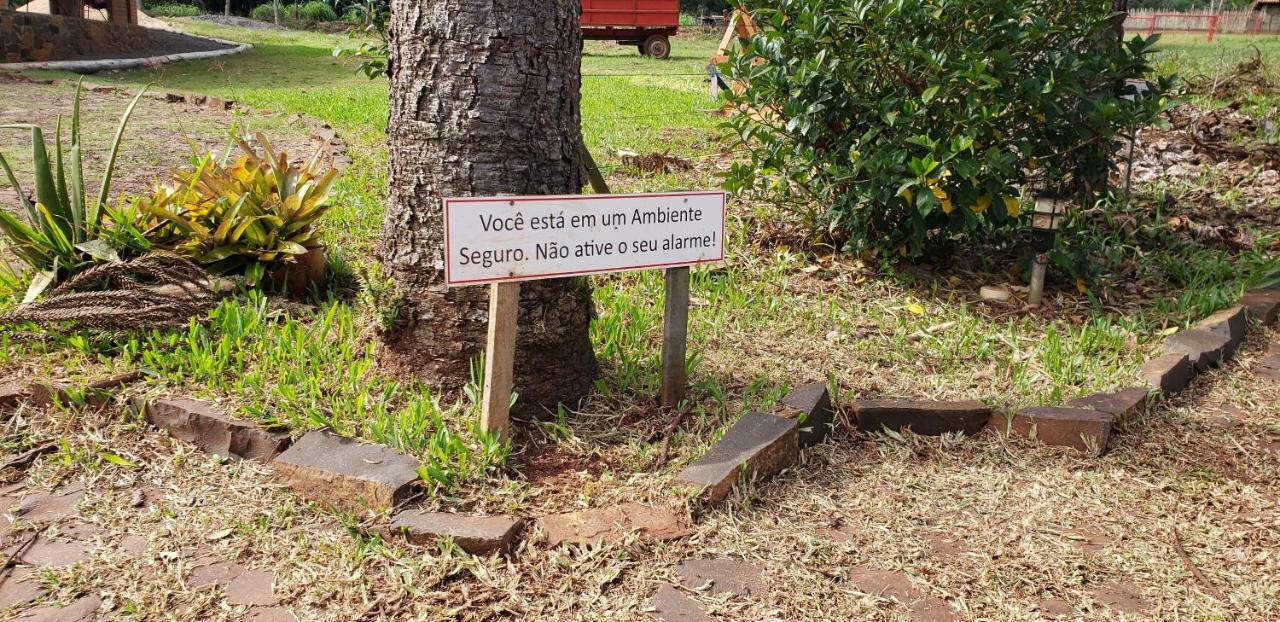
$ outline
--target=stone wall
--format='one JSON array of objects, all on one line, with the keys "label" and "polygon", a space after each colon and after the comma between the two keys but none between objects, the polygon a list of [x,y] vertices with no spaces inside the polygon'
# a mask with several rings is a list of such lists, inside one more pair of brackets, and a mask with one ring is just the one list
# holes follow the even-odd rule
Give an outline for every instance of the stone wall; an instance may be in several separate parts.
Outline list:
[{"label": "stone wall", "polygon": [[143,27],[69,17],[0,9],[0,63],[37,62],[76,59],[95,56],[105,52],[126,52],[146,49],[150,44],[149,31]]}]

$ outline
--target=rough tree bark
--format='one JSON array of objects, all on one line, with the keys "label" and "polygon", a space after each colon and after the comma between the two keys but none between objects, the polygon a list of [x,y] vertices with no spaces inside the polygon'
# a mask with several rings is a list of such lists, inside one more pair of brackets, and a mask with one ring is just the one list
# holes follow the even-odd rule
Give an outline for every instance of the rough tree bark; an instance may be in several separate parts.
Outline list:
[{"label": "rough tree bark", "polygon": [[[580,2],[576,0],[391,0],[390,43],[389,199],[380,246],[381,259],[406,300],[398,325],[381,337],[380,359],[384,368],[450,390],[470,380],[470,361],[482,357],[486,331],[488,287],[443,289],[442,196],[577,194],[585,184],[580,129]],[[583,278],[524,283],[522,288],[515,372],[517,407],[575,405],[588,392],[599,369],[587,334],[592,308],[590,284]]]}]

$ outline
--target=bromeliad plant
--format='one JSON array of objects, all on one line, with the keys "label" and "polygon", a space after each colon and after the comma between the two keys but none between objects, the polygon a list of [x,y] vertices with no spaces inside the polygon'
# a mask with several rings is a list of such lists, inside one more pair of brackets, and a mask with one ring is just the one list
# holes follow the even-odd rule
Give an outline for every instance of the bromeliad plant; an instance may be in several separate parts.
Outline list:
[{"label": "bromeliad plant", "polygon": [[198,158],[192,168],[179,171],[172,186],[160,188],[153,195],[142,199],[137,211],[148,215],[160,223],[152,235],[152,241],[200,264],[214,274],[244,274],[250,285],[258,284],[268,269],[292,262],[320,245],[319,221],[332,206],[330,190],[336,175],[320,151],[300,166],[290,162],[287,153],[276,151],[264,135],[254,136],[262,151],[261,155],[243,139],[235,140],[244,154],[229,168],[210,155]]},{"label": "bromeliad plant", "polygon": [[26,300],[31,301],[57,282],[98,262],[120,260],[119,251],[145,251],[149,246],[140,232],[122,232],[114,229],[114,221],[104,222],[104,215],[110,211],[107,204],[116,160],[128,121],[143,93],[139,92],[124,111],[110,148],[106,166],[95,195],[90,195],[84,176],[80,135],[80,88],[77,84],[71,117],[70,146],[64,149],[61,116],[56,127],[53,157],[48,150],[41,127],[31,124],[0,124],[0,129],[30,130],[32,137],[32,160],[34,168],[34,201],[24,191],[8,161],[0,153],[0,168],[17,194],[23,219],[0,207],[0,232],[16,256],[36,271],[27,292]]}]

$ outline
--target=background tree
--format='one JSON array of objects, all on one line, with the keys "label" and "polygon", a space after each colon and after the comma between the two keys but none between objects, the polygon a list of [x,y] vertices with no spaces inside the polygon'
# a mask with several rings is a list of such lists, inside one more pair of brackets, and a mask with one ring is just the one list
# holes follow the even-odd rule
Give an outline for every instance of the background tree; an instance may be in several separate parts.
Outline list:
[{"label": "background tree", "polygon": [[[393,0],[389,32],[390,119],[388,128],[390,190],[380,249],[383,265],[404,299],[397,323],[382,334],[380,355],[384,367],[439,387],[460,388],[471,376],[470,362],[482,356],[486,328],[488,288],[478,287],[443,290],[442,196],[577,194],[585,182],[580,127],[580,3],[572,0]],[[522,290],[515,374],[521,405],[576,404],[590,389],[598,368],[587,333],[592,309],[590,283],[583,278],[526,283]]]},{"label": "background tree", "polygon": [[730,94],[732,104],[758,113],[736,115],[730,123],[751,150],[752,162],[734,164],[725,185],[735,191],[758,191],[800,211],[833,242],[848,251],[880,251],[908,257],[955,249],[954,242],[1004,238],[1024,219],[1018,196],[1032,184],[1081,191],[1081,203],[1091,205],[1094,187],[1075,176],[1084,170],[1104,174],[1121,131],[1150,122],[1161,108],[1166,81],[1157,82],[1152,97],[1127,102],[1127,80],[1152,74],[1153,40],[1138,38],[1115,45],[1113,0],[915,0],[904,2],[869,0],[747,0],[764,29],[725,70],[746,89]]},{"label": "background tree", "polygon": [[1115,45],[1122,45],[1125,33],[1124,24],[1128,16],[1129,10],[1129,0],[1112,0],[1113,25],[1111,34]]}]

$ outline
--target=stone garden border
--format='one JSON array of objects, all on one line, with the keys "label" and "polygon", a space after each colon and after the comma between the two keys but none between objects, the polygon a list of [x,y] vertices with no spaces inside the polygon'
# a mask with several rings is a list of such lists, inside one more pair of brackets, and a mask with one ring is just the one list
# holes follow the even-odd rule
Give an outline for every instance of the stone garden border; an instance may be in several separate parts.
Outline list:
[{"label": "stone garden border", "polygon": [[[1264,326],[1274,324],[1280,311],[1280,287],[1247,291],[1237,305],[1212,314],[1190,328],[1167,336],[1160,355],[1144,363],[1134,385],[1117,391],[1090,395],[1061,406],[1029,407],[1010,414],[995,412],[980,401],[934,402],[905,399],[859,399],[853,405],[854,424],[859,432],[906,431],[927,435],[954,433],[976,435],[985,429],[1035,439],[1046,445],[1069,447],[1096,457],[1105,453],[1114,428],[1145,409],[1153,398],[1182,392],[1199,372],[1231,360],[1254,319]],[[702,505],[713,505],[728,497],[733,488],[746,479],[765,480],[799,461],[799,449],[823,441],[834,426],[835,415],[826,383],[814,383],[796,388],[785,398],[777,415],[747,413],[702,457],[677,474],[676,483],[699,490]]]},{"label": "stone garden border", "polygon": [[[373,509],[388,517],[371,528],[384,536],[399,536],[416,545],[448,539],[463,550],[476,555],[507,554],[513,549],[527,521],[514,516],[476,516],[398,507],[415,493],[419,480],[419,461],[385,446],[357,441],[322,430],[310,431],[293,443],[288,432],[270,430],[227,416],[213,403],[176,397],[135,398],[132,403],[149,423],[210,453],[271,464],[274,478],[312,501],[357,511]],[[1048,445],[1070,447],[1096,457],[1105,453],[1114,426],[1147,406],[1152,396],[1175,394],[1188,386],[1203,361],[1205,367],[1231,359],[1253,320],[1273,325],[1280,310],[1280,288],[1248,291],[1239,305],[1210,315],[1192,328],[1168,336],[1158,356],[1146,362],[1138,376],[1142,385],[1077,399],[1064,406],[1032,407],[1007,415],[976,401],[858,400],[853,407],[855,427],[862,432],[892,430],[934,435],[953,433],[976,435],[987,429],[1034,438]],[[778,413],[749,412],[736,422],[708,452],[676,474],[676,485],[696,491],[694,515],[726,499],[741,482],[769,479],[798,462],[801,449],[824,441],[836,426],[836,415],[826,382],[799,386],[783,399]],[[548,546],[622,541],[633,533],[657,541],[682,538],[690,533],[689,520],[669,510],[630,502],[536,519]],[[40,408],[83,394],[90,405],[103,406],[120,390],[143,376],[131,371],[86,385],[77,392],[64,384],[37,381],[28,387],[0,387],[0,412],[27,403]]]},{"label": "stone garden border", "polygon": [[233,47],[223,49],[134,58],[116,59],[51,61],[16,63],[0,63],[0,71],[50,70],[69,71],[79,73],[96,73],[100,71],[123,70],[158,66],[166,63],[190,60],[208,59],[242,53],[254,47],[250,44],[185,33],[181,34],[211,41]]}]

